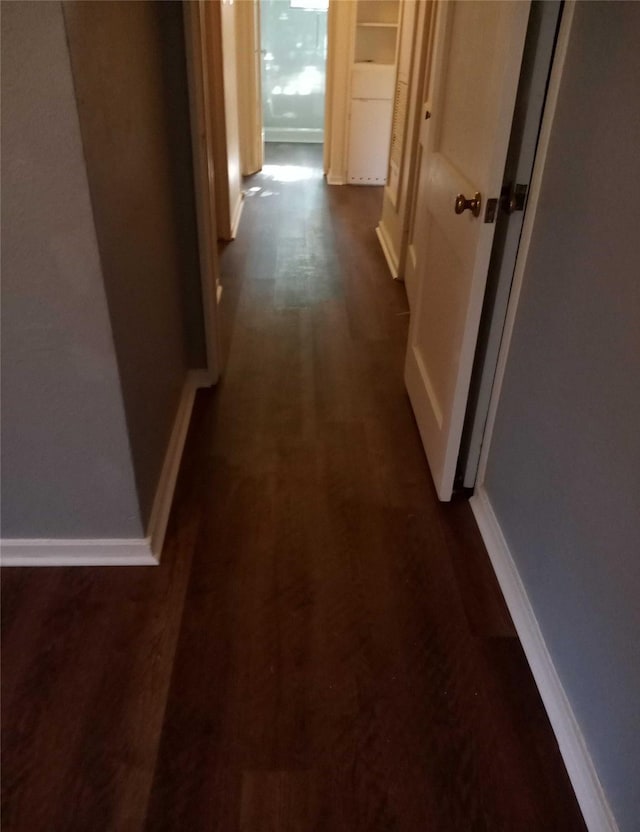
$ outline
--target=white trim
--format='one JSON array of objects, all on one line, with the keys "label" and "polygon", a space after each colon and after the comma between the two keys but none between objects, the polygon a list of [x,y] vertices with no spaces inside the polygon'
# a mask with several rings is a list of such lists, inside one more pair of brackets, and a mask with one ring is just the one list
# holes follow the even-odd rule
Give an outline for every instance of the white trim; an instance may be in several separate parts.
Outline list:
[{"label": "white trim", "polygon": [[158,565],[158,560],[153,555],[149,538],[139,539],[8,539],[0,542],[0,564],[4,567],[20,566],[24,567],[81,566],[113,566]]},{"label": "white trim", "polygon": [[375,231],[387,263],[391,275],[394,280],[398,280],[398,263],[393,246],[387,234],[384,223],[381,219],[376,227]]},{"label": "white trim", "polygon": [[213,147],[210,127],[211,121],[209,110],[210,102],[209,90],[205,74],[201,16],[202,7],[186,1],[183,6],[192,147],[201,286],[208,369],[214,381],[218,380],[222,367],[217,313],[216,288],[219,278],[219,268],[217,246],[217,221],[215,213],[215,197],[210,175],[213,156]]},{"label": "white trim", "polygon": [[188,431],[196,390],[200,387],[211,386],[211,379],[207,371],[191,370],[187,375],[181,395],[158,483],[150,517],[147,532],[153,554],[160,560],[162,550],[184,447]]},{"label": "white trim", "polygon": [[575,6],[575,0],[567,0],[563,9],[544,110],[524,220],[521,238],[517,253],[513,279],[501,342],[478,466],[477,483],[479,488],[484,482],[490,446],[495,424],[497,410],[503,384],[507,359],[510,348],[516,314],[521,292],[536,215],[552,127],[555,115],[560,85],[565,62]]},{"label": "white trim", "polygon": [[524,586],[485,489],[480,486],[470,503],[504,597],[555,735],[571,782],[588,829],[592,832],[619,832],[618,828],[569,700],[558,675]]},{"label": "white trim", "polygon": [[[500,213],[497,232],[503,231],[501,260],[489,273],[489,281],[493,286],[493,300],[490,323],[484,339],[482,367],[478,376],[477,396],[469,406],[467,418],[472,417],[466,456],[462,473],[464,487],[473,488],[476,482],[500,348],[504,331],[509,299],[524,220],[523,213],[512,214],[508,220]],[[518,137],[518,147],[515,153],[512,140],[503,181],[523,183],[527,187],[531,181],[546,94],[562,10],[562,0],[545,0],[534,13],[536,29],[535,43],[529,43],[525,50],[521,73],[525,73],[529,79],[526,103],[522,99],[521,89],[512,130]]]},{"label": "white trim", "polygon": [[184,384],[158,483],[150,517],[147,537],[135,539],[8,539],[0,542],[0,565],[5,566],[119,566],[158,565],[166,532],[181,460],[188,431],[195,395],[198,388],[211,386],[214,382],[209,370],[189,370]]},{"label": "white trim", "polygon": [[184,386],[190,385],[195,389],[207,388],[215,385],[216,382],[211,375],[208,369],[201,368],[203,369],[192,369],[188,371],[187,379]]},{"label": "white trim", "polygon": [[235,239],[237,235],[243,208],[245,195],[243,191],[241,191],[238,196],[233,214],[231,226],[231,240]]},{"label": "white trim", "polygon": [[263,161],[261,70],[262,57],[260,47],[259,0],[244,0],[237,3],[235,17],[238,108],[239,143],[242,176],[253,175],[263,167]]},{"label": "white trim", "polygon": [[339,0],[329,0],[327,24],[327,46],[323,162],[323,167],[327,174],[327,183],[331,185],[345,185],[348,137],[350,74],[353,61],[355,42],[355,27],[357,12],[356,3]]},{"label": "white trim", "polygon": [[264,127],[264,139],[265,143],[303,143],[322,144],[324,140],[324,128],[310,128]]}]

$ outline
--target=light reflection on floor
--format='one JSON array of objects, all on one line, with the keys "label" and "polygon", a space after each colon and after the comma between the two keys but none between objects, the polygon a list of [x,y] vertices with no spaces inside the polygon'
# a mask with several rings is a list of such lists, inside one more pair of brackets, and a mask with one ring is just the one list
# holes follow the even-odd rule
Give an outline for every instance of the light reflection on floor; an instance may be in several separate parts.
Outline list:
[{"label": "light reflection on floor", "polygon": [[[322,179],[323,173],[321,168],[301,165],[291,165],[265,164],[260,172],[262,178],[274,183],[291,183]],[[260,197],[277,196],[280,192],[270,190],[258,185],[254,185],[244,191],[245,197]]]},{"label": "light reflection on floor", "polygon": [[265,164],[262,169],[262,173],[273,182],[285,183],[303,181],[322,178],[323,174],[322,170],[316,167],[293,165],[289,165]]}]

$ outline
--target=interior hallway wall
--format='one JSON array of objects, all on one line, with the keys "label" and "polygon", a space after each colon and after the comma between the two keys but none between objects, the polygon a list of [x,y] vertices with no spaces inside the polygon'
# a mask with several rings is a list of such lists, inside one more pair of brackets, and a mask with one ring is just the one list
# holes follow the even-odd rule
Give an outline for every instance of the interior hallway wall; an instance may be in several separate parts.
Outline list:
[{"label": "interior hallway wall", "polygon": [[640,51],[637,47],[640,13],[638,3],[577,3],[530,248],[484,484],[622,832],[637,832],[640,815],[640,651],[640,285],[637,242],[640,219],[636,190],[640,177]]},{"label": "interior hallway wall", "polygon": [[[142,518],[146,527],[189,361],[204,365],[204,341],[203,337],[182,19],[180,3],[130,2],[68,2],[64,10],[91,197],[122,387]],[[187,332],[196,333],[196,338],[187,349]]]},{"label": "interior hallway wall", "polygon": [[330,2],[327,22],[328,30],[328,46],[325,103],[324,151],[324,167],[328,184],[342,184],[346,183],[348,146],[347,135],[350,73],[352,57],[356,7],[354,0],[336,0]]},{"label": "interior hallway wall", "polygon": [[158,7],[158,18],[162,48],[162,58],[164,89],[168,117],[167,122],[174,217],[181,264],[180,283],[183,302],[183,316],[188,364],[189,368],[206,368],[207,361],[202,292],[200,273],[198,230],[195,197],[195,190],[188,80],[187,73],[183,5],[179,0],[164,0]]},{"label": "interior hallway wall", "polygon": [[139,537],[143,535],[127,438],[124,410],[94,228],[61,4],[56,2],[3,3],[2,14],[2,428],[2,536],[6,538],[74,538]]}]

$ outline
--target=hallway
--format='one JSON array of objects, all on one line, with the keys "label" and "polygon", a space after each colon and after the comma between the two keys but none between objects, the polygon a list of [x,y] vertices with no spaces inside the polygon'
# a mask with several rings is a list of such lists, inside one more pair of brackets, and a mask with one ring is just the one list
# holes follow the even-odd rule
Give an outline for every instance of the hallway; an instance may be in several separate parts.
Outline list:
[{"label": "hallway", "polygon": [[210,832],[575,832],[585,829],[549,724],[466,502],[438,503],[403,383],[403,363],[409,316],[404,287],[391,280],[374,232],[380,209],[381,188],[325,186],[319,145],[268,146],[265,170],[245,181],[247,194],[239,236],[222,254],[224,378],[216,390],[199,392],[160,568],[24,569],[3,572],[3,828],[8,832],[79,830]]}]

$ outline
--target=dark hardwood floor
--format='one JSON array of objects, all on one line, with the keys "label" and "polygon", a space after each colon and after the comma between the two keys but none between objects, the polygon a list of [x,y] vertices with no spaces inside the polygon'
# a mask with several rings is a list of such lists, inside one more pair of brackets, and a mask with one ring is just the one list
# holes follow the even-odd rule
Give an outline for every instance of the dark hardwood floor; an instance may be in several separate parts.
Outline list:
[{"label": "dark hardwood floor", "polygon": [[320,175],[320,148],[306,146],[273,146],[264,173],[251,177],[239,237],[222,252],[225,374],[216,391],[199,392],[160,568],[6,569],[3,574],[3,827],[4,831],[341,832],[584,832],[584,826],[548,722],[466,502],[437,503],[401,376],[409,313],[403,286],[391,280],[374,234],[382,197],[379,188],[327,187]]}]

